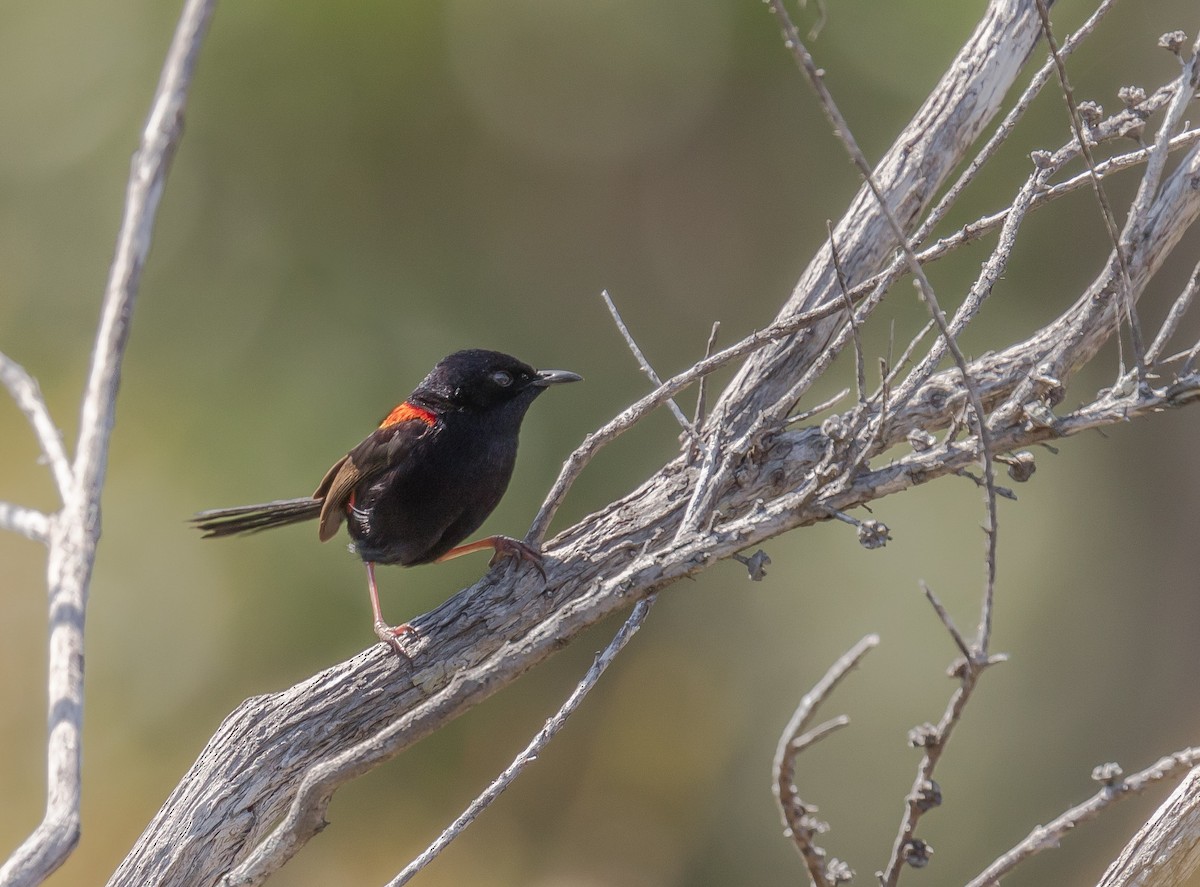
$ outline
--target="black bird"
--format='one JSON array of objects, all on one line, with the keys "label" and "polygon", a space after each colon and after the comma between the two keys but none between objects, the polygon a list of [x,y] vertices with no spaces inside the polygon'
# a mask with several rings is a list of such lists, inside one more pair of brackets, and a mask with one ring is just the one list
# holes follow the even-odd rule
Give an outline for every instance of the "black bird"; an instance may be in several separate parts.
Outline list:
[{"label": "black bird", "polygon": [[345,521],[356,551],[366,565],[376,635],[400,651],[399,637],[414,630],[409,625],[389,626],[382,617],[374,573],[375,563],[409,566],[446,560],[487,548],[495,551],[491,563],[502,557],[517,557],[541,568],[540,553],[519,540],[498,534],[461,546],[495,508],[507,488],[514,467],[521,423],[531,403],[550,385],[581,380],[581,376],[564,370],[538,370],[506,354],[475,348],[457,352],[441,360],[409,396],[385,417],[379,427],[330,468],[312,496],[201,512],[192,521],[208,537],[229,536],[319,519],[319,539],[329,541]]}]

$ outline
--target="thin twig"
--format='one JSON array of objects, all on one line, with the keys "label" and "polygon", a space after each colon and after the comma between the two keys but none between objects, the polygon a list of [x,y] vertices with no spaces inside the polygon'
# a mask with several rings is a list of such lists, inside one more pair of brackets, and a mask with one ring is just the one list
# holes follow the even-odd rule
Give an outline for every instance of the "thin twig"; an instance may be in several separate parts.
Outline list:
[{"label": "thin twig", "polygon": [[926,595],[956,645],[965,657],[954,664],[952,673],[960,682],[936,727],[927,724],[910,731],[910,744],[925,749],[912,788],[905,800],[905,811],[887,864],[879,876],[881,887],[896,887],[909,848],[917,845],[915,831],[919,819],[930,808],[926,802],[928,786],[933,785],[934,772],[950,738],[981,676],[988,666],[1004,660],[1002,656],[988,656],[981,658],[977,643],[972,645],[958,632],[948,614],[930,590],[925,587]]},{"label": "thin twig", "polygon": [[924,580],[920,580],[919,584],[923,592],[962,654],[964,658],[971,658],[970,646],[955,625],[950,615],[936,595]]},{"label": "thin twig", "polygon": [[[1127,251],[1141,241],[1147,214],[1159,189],[1172,142],[1172,132],[1179,124],[1190,103],[1200,76],[1200,35],[1198,35],[1189,60],[1183,64],[1175,95],[1170,103],[1148,157],[1147,166],[1130,210],[1129,219],[1122,234],[1122,245]],[[1199,262],[1194,269],[1188,284],[1173,306],[1145,357],[1146,363],[1153,363],[1175,329],[1196,293],[1200,267]]]},{"label": "thin twig", "polygon": [[657,596],[651,595],[635,604],[631,614],[608,645],[596,658],[582,680],[556,713],[549,719],[528,745],[513,761],[430,846],[401,871],[397,877],[388,883],[388,887],[401,887],[434,859],[457,837],[531,764],[565,724],[614,659],[643,624]]},{"label": "thin twig", "polygon": [[588,435],[566,461],[527,533],[527,541],[541,543],[549,525],[573,483],[598,452],[674,395],[723,366],[844,310],[841,301],[833,301],[814,309],[776,323],[757,331],[663,382],[661,386],[632,404],[600,428]]},{"label": "thin twig", "polygon": [[832,259],[838,283],[838,288],[841,298],[847,309],[847,321],[851,327],[855,360],[857,402],[863,405],[866,385],[865,376],[865,368],[860,329],[855,316],[855,310],[848,293],[849,286],[847,277],[844,271],[836,243],[832,221],[828,219],[826,224]]},{"label": "thin twig", "polygon": [[1190,373],[1198,357],[1200,357],[1200,339],[1187,354],[1183,364],[1180,370],[1180,375],[1185,375]]},{"label": "thin twig", "polygon": [[982,872],[968,883],[965,887],[988,887],[997,883],[1020,863],[1044,850],[1058,847],[1063,839],[1082,823],[1095,818],[1106,808],[1117,801],[1138,793],[1158,782],[1177,775],[1200,764],[1200,747],[1192,747],[1163,758],[1138,773],[1105,785],[1087,800],[1069,809],[1045,825],[1038,825],[1020,842],[993,862]]},{"label": "thin twig", "polygon": [[1197,293],[1200,289],[1200,261],[1194,267],[1186,285],[1174,302],[1155,339],[1147,351],[1146,358],[1148,364],[1152,366],[1158,363],[1162,352],[1176,331],[1183,317],[1189,309]]},{"label": "thin twig", "polygon": [[[173,37],[138,149],[133,158],[126,191],[125,208],[102,305],[98,330],[82,401],[79,438],[62,511],[51,527],[48,567],[50,634],[48,671],[50,724],[47,752],[47,804],[43,820],[0,869],[0,882],[9,885],[38,885],[67,858],[78,842],[82,752],[84,624],[91,573],[100,532],[99,501],[103,484],[121,366],[142,269],[149,251],[154,221],[166,176],[181,135],[183,110],[214,0],[187,0]],[[48,435],[39,433],[45,449]],[[61,466],[56,469],[56,479],[63,474]]]},{"label": "thin twig", "polygon": [[1123,242],[1116,220],[1101,179],[1095,172],[1096,163],[1083,128],[1082,120],[1067,73],[1065,63],[1053,33],[1047,0],[1035,0],[1036,5],[1069,113],[1072,128],[1088,171],[1100,208],[1105,227],[1113,247],[1122,283],[1122,300],[1130,330],[1131,341],[1139,383],[1146,384],[1145,351],[1138,318],[1132,296],[1132,286],[1127,257],[1127,245]]},{"label": "thin twig", "polygon": [[814,884],[818,887],[829,887],[824,851],[813,844],[815,830],[811,816],[812,809],[800,799],[795,782],[796,757],[802,750],[847,723],[849,719],[838,717],[812,731],[804,732],[817,708],[832,692],[841,681],[879,641],[878,635],[871,634],[864,637],[834,663],[812,689],[803,696],[780,737],[773,763],[773,792],[779,805],[785,833],[791,837],[804,861]]},{"label": "thin twig", "polygon": [[[1001,227],[1012,209],[1006,208],[967,223],[955,232],[941,238],[916,254],[921,264],[926,265],[941,259],[953,251]],[[1091,183],[1091,173],[1084,172],[1035,193],[1029,209],[1038,209]],[[1102,179],[1145,162],[1149,158],[1152,147],[1144,147],[1111,157],[1095,165],[1095,172]],[[892,285],[903,274],[897,273],[897,265],[907,268],[901,255],[893,265],[850,289],[848,295],[856,303],[882,284]],[[1168,151],[1173,151],[1190,146],[1200,140],[1200,129],[1190,129],[1170,139]],[[1070,152],[1060,148],[1052,157],[1058,167],[1060,158],[1064,161],[1070,159]]]},{"label": "thin twig", "polygon": [[[936,327],[934,321],[930,319],[912,339],[901,354],[894,366],[890,366],[887,372],[883,375],[881,385],[871,394],[871,401],[876,400],[882,393],[885,386],[890,386],[908,364],[913,354],[925,339]],[[889,350],[889,363],[890,361],[890,348]]]},{"label": "thin twig", "polygon": [[1173,138],[1173,132],[1181,122],[1193,98],[1200,76],[1200,35],[1197,36],[1190,59],[1182,64],[1180,75],[1176,82],[1174,93],[1157,133],[1154,144],[1150,147],[1146,168],[1131,206],[1126,224],[1121,236],[1121,246],[1126,254],[1140,241],[1146,221],[1148,211],[1159,190]]},{"label": "thin twig", "polygon": [[804,72],[835,132],[872,193],[897,242],[901,245],[910,270],[919,285],[921,295],[961,375],[963,386],[972,409],[971,423],[980,443],[982,469],[986,483],[985,500],[987,520],[984,526],[987,544],[984,598],[976,645],[977,655],[986,659],[991,630],[996,568],[997,507],[990,435],[981,397],[971,377],[966,358],[951,331],[931,285],[909,243],[906,234],[876,182],[871,168],[832,96],[825,85],[823,76],[803,44],[782,0],[766,0],[781,24],[787,45],[800,68]]},{"label": "thin twig", "polygon": [[35,434],[44,457],[50,467],[60,498],[64,503],[73,483],[72,471],[60,432],[51,418],[46,403],[36,380],[19,364],[0,352],[0,381],[8,390],[17,406],[26,416]]},{"label": "thin twig", "polygon": [[1057,166],[1052,164],[1035,170],[1025,181],[1012,204],[1005,210],[1004,219],[996,244],[967,295],[946,327],[950,335],[941,338],[931,346],[928,353],[917,363],[896,392],[895,403],[898,409],[903,407],[935,371],[949,349],[948,342],[960,335],[981,310],[983,305],[1006,270],[1016,245],[1020,228],[1032,207],[1035,198]]},{"label": "thin twig", "polygon": [[[695,417],[692,424],[697,433],[702,433],[704,424],[707,417],[707,392],[708,376],[702,376],[698,384]],[[721,325],[719,321],[714,321],[705,348],[705,359],[711,357],[714,352],[719,334]]]},{"label": "thin twig", "polygon": [[800,412],[788,417],[787,424],[792,425],[803,422],[831,408],[844,398],[849,394],[849,388],[844,388],[825,400]]},{"label": "thin twig", "polygon": [[[656,388],[662,387],[662,380],[649,362],[629,331],[607,290],[602,290],[601,295],[617,327],[644,373]],[[685,432],[692,438],[693,442],[698,442],[695,430],[673,398],[668,398],[667,404],[677,421]]]}]

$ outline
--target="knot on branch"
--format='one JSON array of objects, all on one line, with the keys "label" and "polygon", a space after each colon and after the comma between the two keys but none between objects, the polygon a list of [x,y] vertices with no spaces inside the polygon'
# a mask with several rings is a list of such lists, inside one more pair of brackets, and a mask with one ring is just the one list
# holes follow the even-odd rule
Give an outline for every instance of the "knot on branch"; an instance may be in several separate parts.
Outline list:
[{"label": "knot on branch", "polygon": [[1013,480],[1019,483],[1027,482],[1036,471],[1036,464],[1033,454],[1027,450],[1011,454],[995,456],[997,462],[1007,465],[1007,474]]},{"label": "knot on branch", "polygon": [[1115,762],[1109,762],[1097,766],[1092,770],[1091,777],[1092,780],[1100,783],[1109,788],[1113,788],[1123,784],[1124,776],[1123,770],[1119,764]]},{"label": "knot on branch", "polygon": [[913,868],[923,868],[928,864],[933,853],[933,847],[923,840],[918,838],[910,838],[906,843],[901,853],[901,857],[904,862]]},{"label": "knot on branch", "polygon": [[1181,56],[1184,47],[1187,41],[1187,36],[1185,32],[1177,29],[1163,34],[1159,38],[1157,42],[1157,46],[1167,50],[1177,56]]},{"label": "knot on branch", "polygon": [[937,782],[931,779],[923,779],[910,798],[914,806],[922,813],[941,805],[943,800],[942,792]]},{"label": "knot on branch", "polygon": [[927,722],[913,728],[908,732],[907,741],[911,747],[916,748],[932,749],[938,747],[941,741],[940,733],[935,725]]}]

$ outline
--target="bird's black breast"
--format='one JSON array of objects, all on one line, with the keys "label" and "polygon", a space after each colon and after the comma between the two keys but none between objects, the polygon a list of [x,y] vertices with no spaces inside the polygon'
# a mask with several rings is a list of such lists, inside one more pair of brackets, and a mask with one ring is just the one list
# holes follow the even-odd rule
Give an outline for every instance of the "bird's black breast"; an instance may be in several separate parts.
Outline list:
[{"label": "bird's black breast", "polygon": [[434,561],[464,540],[481,525],[503,496],[513,471],[517,449],[517,428],[478,428],[480,423],[469,416],[454,416],[440,422],[411,447],[402,460],[373,477],[365,478],[355,489],[347,521],[357,552],[366,561],[410,566]]}]

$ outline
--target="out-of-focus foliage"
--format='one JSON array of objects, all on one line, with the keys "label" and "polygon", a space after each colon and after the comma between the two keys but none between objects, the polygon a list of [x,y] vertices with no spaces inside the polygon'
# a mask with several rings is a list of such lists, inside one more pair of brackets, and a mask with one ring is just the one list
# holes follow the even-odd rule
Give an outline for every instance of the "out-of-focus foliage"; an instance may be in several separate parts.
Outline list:
[{"label": "out-of-focus foliage", "polygon": [[[95,884],[109,873],[228,710],[246,696],[285,686],[373,642],[361,567],[339,542],[322,547],[306,528],[219,543],[201,542],[183,520],[200,508],[304,494],[444,352],[480,344],[585,374],[587,384],[549,393],[530,414],[515,483],[487,529],[521,534],[570,447],[646,387],[597,298],[608,287],[651,360],[665,373],[695,360],[715,319],[729,340],[769,320],[858,183],[781,44],[774,21],[757,2],[286,2],[222,4],[204,54],[136,316],[120,399],[89,620],[83,841],[53,884]],[[775,539],[768,580],[752,586],[733,562],[666,591],[646,628],[542,760],[421,878],[428,885],[786,885],[804,877],[779,829],[767,778],[776,736],[802,692],[861,634],[880,630],[883,642],[832,701],[855,723],[801,761],[803,792],[835,826],[825,843],[868,879],[885,859],[917,756],[903,741],[910,725],[936,718],[953,686],[941,675],[955,651],[916,588],[925,577],[964,626],[974,622],[982,574],[979,494],[969,482],[950,479],[877,505],[895,541],[867,553],[841,523]],[[1118,759],[1129,771],[1197,738],[1196,517],[1200,496],[1195,409],[1066,443],[1001,510],[996,647],[1014,658],[987,676],[938,776],[947,803],[923,821],[935,883],[959,883],[1037,824],[1091,792],[1091,766]],[[15,0],[0,7],[0,347],[37,375],[69,440],[128,164],[177,10],[172,2]],[[292,887],[385,882],[501,768],[568,691],[613,626],[605,626],[417,748],[337,795],[330,828],[271,883]],[[968,35],[984,3],[835,1],[814,51],[869,157],[881,154]],[[0,848],[13,848],[41,817],[45,626],[41,549],[18,538],[0,537]],[[1055,314],[1092,274],[1107,249],[1092,197],[1082,192],[1030,221],[1018,259],[966,343],[974,353],[1009,342]],[[1176,63],[1152,44],[1162,31],[1196,26],[1194,0],[1126,2],[1071,65],[1078,96],[1115,106],[1118,86],[1160,84]],[[625,492],[674,452],[676,428],[662,415],[602,454],[571,495],[561,525]],[[1009,880],[1014,884],[1089,884],[1157,798],[1136,799]],[[1069,133],[1060,98],[1050,90],[955,219],[1002,206],[1032,147],[1056,147]],[[17,410],[0,397],[0,498],[52,509],[52,489]],[[429,607],[485,570],[482,556],[435,568],[381,571],[388,617],[399,620]],[[905,285],[877,319],[869,362],[922,316]],[[1158,319],[1195,259],[1194,235],[1149,294],[1144,313]],[[987,246],[933,268],[943,304],[953,304]],[[1078,24],[1091,4],[1064,0],[1053,13],[1060,30]],[[1076,383],[1092,391],[1112,378],[1112,361]]]}]

